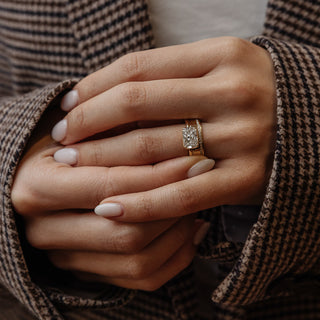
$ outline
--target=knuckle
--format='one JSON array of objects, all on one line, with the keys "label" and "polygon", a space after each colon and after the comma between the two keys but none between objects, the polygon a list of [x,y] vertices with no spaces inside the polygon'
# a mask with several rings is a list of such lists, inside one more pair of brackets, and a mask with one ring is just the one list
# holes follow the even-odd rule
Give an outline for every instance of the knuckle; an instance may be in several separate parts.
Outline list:
[{"label": "knuckle", "polygon": [[68,115],[68,125],[72,124],[73,127],[78,128],[85,128],[86,126],[86,119],[84,109],[82,105],[79,106],[71,111]]},{"label": "knuckle", "polygon": [[26,216],[33,215],[36,210],[41,206],[40,202],[42,198],[40,194],[39,190],[35,189],[33,184],[21,184],[21,185],[14,188],[13,189],[11,195],[12,203],[17,213],[21,214]]},{"label": "knuckle", "polygon": [[231,37],[224,37],[220,40],[222,40],[222,49],[223,47],[225,53],[225,57],[228,59],[237,59],[247,53],[249,45],[250,46],[251,46],[250,42],[240,38],[229,36]]},{"label": "knuckle", "polygon": [[179,255],[175,261],[175,263],[174,268],[170,271],[163,271],[168,274],[166,276],[156,277],[150,277],[143,279],[139,281],[139,289],[146,291],[154,291],[158,289],[168,281],[175,275],[177,274],[188,267],[194,258],[195,252],[191,245],[187,248],[184,248],[183,252],[184,253]]},{"label": "knuckle", "polygon": [[128,276],[130,279],[137,280],[145,278],[149,275],[152,271],[150,266],[144,258],[144,257],[137,254],[138,255],[132,255],[128,262],[127,268]]},{"label": "knuckle", "polygon": [[143,110],[142,111],[144,105],[146,105],[147,95],[146,91],[143,85],[136,83],[129,82],[119,85],[120,95],[121,98],[123,102],[124,113],[125,111],[126,115],[131,117],[134,119],[139,119]]},{"label": "knuckle", "polygon": [[155,219],[154,205],[150,198],[143,194],[141,195],[140,195],[138,200],[137,203],[137,212],[139,212],[139,215],[144,218],[145,221],[151,221]]},{"label": "knuckle", "polygon": [[228,89],[227,91],[229,95],[228,97],[232,104],[243,108],[252,107],[252,105],[256,99],[257,98],[258,90],[257,85],[242,76],[236,76],[232,78],[234,79],[230,79],[228,83]]},{"label": "knuckle", "polygon": [[117,249],[118,252],[126,254],[136,254],[142,250],[145,246],[144,242],[143,237],[140,232],[131,229],[133,228],[123,228],[122,232],[118,235],[116,243]]},{"label": "knuckle", "polygon": [[[155,164],[150,167],[150,181],[153,181],[154,185],[154,188],[163,186],[167,184],[168,184],[168,177],[162,167],[157,164]],[[153,162],[152,163],[156,162],[156,159],[155,159],[150,162],[149,160],[149,163]],[[160,150],[162,150],[161,148]]]},{"label": "knuckle", "polygon": [[11,198],[12,204],[16,212],[22,215],[24,215],[26,212],[26,207],[27,197],[25,192],[21,192],[20,190],[21,189],[16,186],[14,186],[11,193]]},{"label": "knuckle", "polygon": [[130,254],[134,254],[139,252],[145,247],[145,243],[144,243],[143,239],[142,239],[138,237],[131,237],[129,238],[130,242],[128,241],[126,242],[127,252]]},{"label": "knuckle", "polygon": [[95,195],[95,203],[97,204],[99,203],[104,199],[117,193],[114,184],[114,183],[111,172],[111,168],[104,167],[106,168],[100,168],[101,172],[101,179],[94,179],[92,182],[93,190],[97,190],[98,191],[94,193]]},{"label": "knuckle", "polygon": [[136,135],[134,140],[135,142],[136,158],[140,160],[144,163],[149,163],[149,162],[154,160],[157,153],[159,149],[159,146],[151,136],[147,135],[143,129],[141,129],[136,131],[135,135]]},{"label": "knuckle", "polygon": [[145,72],[146,68],[148,64],[147,61],[147,57],[146,53],[142,52],[133,52],[135,53],[130,53],[126,55],[119,59],[120,67],[120,68],[130,81],[136,80],[141,78]]},{"label": "knuckle", "polygon": [[91,152],[89,152],[90,158],[91,156],[91,160],[90,164],[95,165],[103,165],[105,160],[104,153],[100,142],[98,141],[91,141],[90,144]]}]

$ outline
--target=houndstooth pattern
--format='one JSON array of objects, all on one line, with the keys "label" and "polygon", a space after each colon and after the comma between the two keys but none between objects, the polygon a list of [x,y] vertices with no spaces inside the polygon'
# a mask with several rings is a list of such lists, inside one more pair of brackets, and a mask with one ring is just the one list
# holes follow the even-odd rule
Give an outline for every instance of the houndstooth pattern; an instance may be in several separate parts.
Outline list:
[{"label": "houndstooth pattern", "polygon": [[[67,293],[57,287],[40,285],[31,278],[22,247],[27,248],[11,205],[10,196],[14,173],[22,153],[31,134],[47,107],[55,101],[56,97],[74,85],[73,79],[78,79],[110,63],[128,52],[147,49],[153,47],[153,37],[147,11],[147,1],[141,0],[0,0],[0,161],[1,165],[0,252],[1,307],[3,320],[56,319],[89,320],[108,319],[121,320],[198,319],[194,312],[196,302],[192,266],[156,292],[148,293],[123,289],[110,286],[96,299],[87,299]],[[320,319],[320,176],[319,172],[320,130],[320,2],[313,0],[269,0],[264,34],[254,38],[253,42],[269,51],[274,64],[277,89],[277,138],[273,169],[264,203],[258,221],[253,227],[244,245],[227,242],[221,235],[217,215],[212,218],[213,226],[198,253],[204,258],[211,258],[232,266],[230,272],[212,294],[216,312],[213,318],[226,320],[241,319]]]}]

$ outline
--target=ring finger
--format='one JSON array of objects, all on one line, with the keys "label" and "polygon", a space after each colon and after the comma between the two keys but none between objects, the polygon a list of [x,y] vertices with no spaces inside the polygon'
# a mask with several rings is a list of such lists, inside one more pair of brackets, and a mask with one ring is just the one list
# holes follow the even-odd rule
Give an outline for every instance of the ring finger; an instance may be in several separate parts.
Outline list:
[{"label": "ring finger", "polygon": [[[183,125],[172,125],[160,127],[135,130],[121,135],[109,138],[75,144],[59,150],[54,155],[55,160],[59,162],[75,166],[105,166],[109,167],[118,166],[133,166],[154,163],[174,158],[188,155],[188,151],[183,147],[182,134]],[[205,156],[216,160],[228,158],[233,154],[238,154],[243,147],[234,137],[239,137],[239,134],[235,134],[234,124],[219,122],[214,123],[202,123]]]}]

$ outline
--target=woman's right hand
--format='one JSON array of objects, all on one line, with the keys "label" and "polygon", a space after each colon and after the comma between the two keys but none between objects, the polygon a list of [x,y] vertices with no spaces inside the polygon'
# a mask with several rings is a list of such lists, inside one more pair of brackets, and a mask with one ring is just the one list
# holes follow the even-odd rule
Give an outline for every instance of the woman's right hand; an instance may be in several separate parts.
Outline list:
[{"label": "woman's right hand", "polygon": [[[174,218],[160,221],[139,223],[125,223],[110,221],[93,213],[93,208],[105,197],[118,194],[142,191],[151,189],[186,178],[190,175],[200,174],[203,169],[189,170],[205,157],[184,157],[163,162],[158,164],[133,167],[74,167],[54,161],[53,155],[61,146],[52,141],[49,135],[45,134],[28,149],[21,162],[16,173],[12,193],[12,203],[18,213],[24,217],[27,241],[34,247],[46,251],[52,263],[59,268],[73,271],[84,280],[104,282],[132,289],[153,290],[159,287],[181,271],[191,262],[195,253],[195,242],[199,243],[199,236],[207,226],[194,221],[194,217]],[[35,136],[39,137],[42,133],[37,132]]]}]

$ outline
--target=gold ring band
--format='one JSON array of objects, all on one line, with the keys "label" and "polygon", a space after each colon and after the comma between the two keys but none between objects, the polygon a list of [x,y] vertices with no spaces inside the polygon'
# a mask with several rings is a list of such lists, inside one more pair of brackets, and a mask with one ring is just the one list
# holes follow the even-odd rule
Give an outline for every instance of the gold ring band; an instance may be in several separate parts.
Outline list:
[{"label": "gold ring band", "polygon": [[204,156],[203,139],[202,127],[199,119],[186,119],[185,122],[186,126],[184,127],[182,132],[183,142],[183,147],[188,150],[189,154],[189,156],[200,155]]}]

